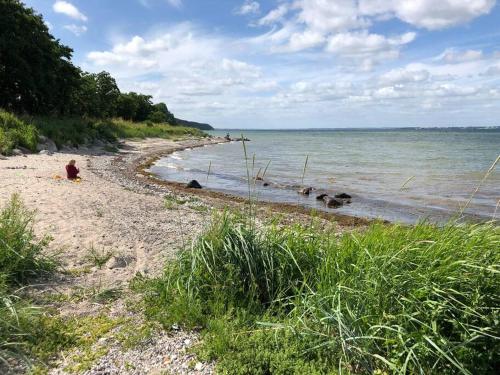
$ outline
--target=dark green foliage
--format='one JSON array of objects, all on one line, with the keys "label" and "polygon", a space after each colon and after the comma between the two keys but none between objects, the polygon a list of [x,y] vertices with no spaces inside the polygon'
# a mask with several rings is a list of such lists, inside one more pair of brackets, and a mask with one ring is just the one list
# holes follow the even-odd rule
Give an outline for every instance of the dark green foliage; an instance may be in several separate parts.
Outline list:
[{"label": "dark green foliage", "polygon": [[181,253],[179,261],[168,266],[164,277],[147,284],[147,314],[168,326],[174,323],[205,327],[205,342],[201,351],[210,358],[218,358],[221,373],[334,373],[339,369],[348,372],[371,373],[377,372],[418,373],[493,373],[500,364],[499,309],[500,229],[491,224],[436,226],[424,223],[411,227],[375,224],[362,233],[345,234],[339,238],[312,227],[258,227],[238,217],[224,215],[215,219],[214,224],[190,249]]},{"label": "dark green foliage", "polygon": [[191,127],[196,128],[202,130],[214,130],[214,128],[210,125],[205,123],[201,123],[197,122],[184,120],[176,118],[175,119],[176,123],[181,126]]},{"label": "dark green foliage", "polygon": [[164,103],[157,103],[159,104],[154,104],[153,107],[152,112],[149,114],[148,119],[154,123],[167,123],[171,125],[175,125],[176,121],[174,116],[168,109],[167,105]]},{"label": "dark green foliage", "polygon": [[116,116],[119,97],[120,93],[115,80],[109,73],[104,71],[97,74],[83,73],[81,76],[78,88],[73,95],[71,113],[96,118],[107,118]]},{"label": "dark green foliage", "polygon": [[[121,94],[114,78],[108,72],[92,73],[83,72],[71,63],[72,49],[63,45],[50,34],[41,16],[17,0],[0,0],[0,108],[19,114],[56,117],[79,117],[95,119],[106,119],[117,117],[136,122],[150,121],[156,123],[176,124],[176,119],[164,103],[153,104],[151,96],[133,92]],[[69,121],[73,124],[67,129],[53,129],[49,132],[54,134],[56,143],[60,144],[62,139],[75,139],[79,145],[87,134],[68,136],[68,133],[79,127],[71,119],[62,121],[54,120],[59,126],[64,127]],[[20,141],[11,135],[5,134],[5,129],[0,128],[0,152],[7,153]],[[91,130],[89,135],[93,140],[95,132]],[[26,147],[33,148],[32,143]]]},{"label": "dark green foliage", "polygon": [[[153,96],[140,94],[133,92],[128,93],[121,93],[118,99],[117,110],[116,115],[124,119],[139,122],[144,121],[148,119],[154,122],[160,123],[165,122],[168,117],[169,112],[164,103],[159,103],[165,106],[166,112],[161,111],[162,106],[160,107],[155,107],[151,100]],[[153,114],[153,118],[149,117]]]},{"label": "dark green foliage", "polygon": [[50,34],[41,16],[36,14],[32,9],[25,7],[19,0],[0,0],[0,108],[18,112],[43,113],[63,112],[67,108],[74,89],[78,84],[79,70],[70,62],[72,51],[69,47],[63,45]]},{"label": "dark green foliage", "polygon": [[12,151],[13,148],[21,146],[34,151],[36,150],[38,138],[38,134],[37,130],[34,126],[19,119],[10,113],[0,110],[0,154],[9,155]]}]

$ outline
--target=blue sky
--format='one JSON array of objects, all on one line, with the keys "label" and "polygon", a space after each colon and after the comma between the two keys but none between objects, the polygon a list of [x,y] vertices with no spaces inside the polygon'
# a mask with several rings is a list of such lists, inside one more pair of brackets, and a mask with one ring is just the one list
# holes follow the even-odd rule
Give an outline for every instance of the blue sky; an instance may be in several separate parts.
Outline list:
[{"label": "blue sky", "polygon": [[395,126],[500,126],[500,7],[495,0],[174,0],[28,0],[26,4],[42,14],[53,35],[74,49],[74,62],[89,72],[108,71],[116,78],[121,91],[136,91],[153,95],[155,101],[164,101],[177,117],[210,123],[217,127],[232,128],[382,127]]}]

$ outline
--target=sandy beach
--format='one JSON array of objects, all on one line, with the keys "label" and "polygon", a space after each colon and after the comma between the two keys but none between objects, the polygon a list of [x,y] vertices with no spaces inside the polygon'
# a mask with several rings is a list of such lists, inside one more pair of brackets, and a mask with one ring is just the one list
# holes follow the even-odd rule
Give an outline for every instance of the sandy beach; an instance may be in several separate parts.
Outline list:
[{"label": "sandy beach", "polygon": [[[56,294],[66,296],[67,301],[52,304],[62,316],[94,316],[104,313],[113,317],[131,316],[126,306],[128,300],[136,298],[128,289],[129,282],[135,275],[154,276],[160,274],[165,262],[195,238],[209,222],[212,210],[221,210],[226,207],[243,208],[246,201],[225,194],[185,188],[183,184],[160,181],[146,172],[148,165],[158,157],[180,149],[222,142],[219,138],[206,138],[196,140],[174,141],[154,139],[123,142],[118,153],[110,153],[98,148],[58,152],[51,155],[33,154],[11,157],[0,161],[0,206],[4,206],[13,194],[19,194],[26,206],[37,211],[35,229],[38,235],[48,234],[53,238],[49,249],[60,260],[63,270],[57,277],[32,287],[32,291],[39,299]],[[89,373],[101,373],[94,369],[104,368],[110,373],[128,373],[124,365],[132,360],[145,365],[139,370],[130,370],[129,373],[150,373],[151,369],[164,368],[173,373],[211,373],[211,364],[200,364],[190,370],[185,365],[193,359],[193,354],[186,354],[186,348],[194,344],[198,337],[193,333],[179,332],[174,335],[158,330],[144,347],[126,352],[111,340],[106,341],[110,351],[97,362]],[[311,220],[308,211],[300,208],[273,204],[260,204],[258,213],[262,217],[284,212],[287,220]],[[72,298],[75,294],[119,290],[121,295],[110,303],[95,303],[92,298]],[[70,159],[74,159],[81,172],[81,183],[66,180],[64,167]],[[346,229],[363,223],[362,219],[339,217],[337,229]],[[60,361],[53,373],[63,373],[68,364],[68,359]],[[105,264],[99,267],[92,263],[92,253],[104,258]],[[140,325],[142,318],[139,313],[131,315]],[[330,225],[331,216],[324,216],[325,225]]]}]

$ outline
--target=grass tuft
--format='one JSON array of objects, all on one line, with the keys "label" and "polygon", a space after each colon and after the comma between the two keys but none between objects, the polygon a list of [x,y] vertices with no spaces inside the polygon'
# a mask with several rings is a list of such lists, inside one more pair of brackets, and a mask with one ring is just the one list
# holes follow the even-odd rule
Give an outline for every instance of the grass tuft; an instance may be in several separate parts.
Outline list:
[{"label": "grass tuft", "polygon": [[33,227],[35,211],[27,209],[17,194],[14,194],[9,202],[4,209],[0,211],[0,271],[6,282],[10,285],[14,284],[19,285],[27,281],[32,278],[53,272],[57,268],[57,263],[54,258],[43,253],[52,238],[45,236],[40,239],[36,238]]},{"label": "grass tuft", "polygon": [[188,249],[180,253],[178,261],[168,265],[163,277],[144,283],[147,315],[168,327],[176,323],[189,327],[203,327],[205,342],[199,352],[211,359],[216,359],[222,373],[334,373],[343,372],[366,373],[485,373],[494,373],[500,364],[499,313],[500,229],[491,223],[438,226],[423,222],[413,226],[374,224],[365,231],[337,236],[312,226],[281,226],[276,224],[258,227],[241,217],[224,214],[216,216],[210,229]]}]

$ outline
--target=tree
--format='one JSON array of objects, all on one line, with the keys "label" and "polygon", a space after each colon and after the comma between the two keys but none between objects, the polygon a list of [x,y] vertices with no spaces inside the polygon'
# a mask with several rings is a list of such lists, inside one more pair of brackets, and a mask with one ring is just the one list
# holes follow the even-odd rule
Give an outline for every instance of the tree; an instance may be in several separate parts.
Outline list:
[{"label": "tree", "polygon": [[176,124],[175,118],[173,114],[169,111],[167,106],[165,103],[161,102],[160,103],[154,104],[152,110],[152,111],[149,115],[148,119],[152,121],[153,122],[159,123],[164,122],[174,125]]},{"label": "tree", "polygon": [[77,87],[79,79],[79,70],[71,62],[72,49],[62,44],[51,35],[41,16],[35,13],[33,9],[25,7],[19,0],[0,0],[0,107],[18,112],[39,113],[67,113],[73,90]]},{"label": "tree", "polygon": [[111,117],[116,115],[117,105],[118,99],[120,95],[120,90],[119,90],[115,80],[108,72],[103,71],[93,76],[94,76],[96,83],[96,94],[98,98],[99,104],[99,110],[100,114],[99,117]]},{"label": "tree", "polygon": [[125,119],[135,121],[145,121],[151,113],[153,111],[152,96],[148,95],[139,94],[134,92],[128,93],[123,93],[119,96],[117,110],[117,115]]}]

